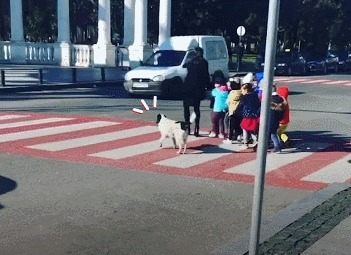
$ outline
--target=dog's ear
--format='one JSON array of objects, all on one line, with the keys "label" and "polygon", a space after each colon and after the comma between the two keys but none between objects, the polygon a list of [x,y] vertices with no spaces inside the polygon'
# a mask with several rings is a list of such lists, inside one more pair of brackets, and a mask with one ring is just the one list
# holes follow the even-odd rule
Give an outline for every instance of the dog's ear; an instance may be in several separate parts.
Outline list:
[{"label": "dog's ear", "polygon": [[156,123],[158,124],[160,121],[162,117],[161,114],[158,114],[157,116]]}]

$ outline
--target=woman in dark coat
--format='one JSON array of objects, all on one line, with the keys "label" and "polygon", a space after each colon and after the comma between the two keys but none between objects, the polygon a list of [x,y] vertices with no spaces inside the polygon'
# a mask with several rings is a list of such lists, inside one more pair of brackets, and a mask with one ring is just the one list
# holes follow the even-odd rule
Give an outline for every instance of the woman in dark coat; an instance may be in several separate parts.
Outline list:
[{"label": "woman in dark coat", "polygon": [[[185,79],[183,91],[183,98],[184,118],[185,122],[190,122],[190,106],[194,106],[194,111],[196,115],[194,135],[197,136],[199,135],[200,111],[200,102],[205,98],[206,94],[206,90],[210,83],[210,77],[208,69],[208,62],[203,57],[203,49],[199,47],[195,48],[196,56],[192,62],[188,64],[187,69],[188,73]],[[190,135],[190,127],[188,131]]]}]

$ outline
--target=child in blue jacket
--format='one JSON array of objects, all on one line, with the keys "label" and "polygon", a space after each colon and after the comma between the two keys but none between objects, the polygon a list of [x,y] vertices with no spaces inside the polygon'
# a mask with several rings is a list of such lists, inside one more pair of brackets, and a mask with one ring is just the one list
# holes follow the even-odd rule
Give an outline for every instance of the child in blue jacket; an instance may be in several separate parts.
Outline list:
[{"label": "child in blue jacket", "polygon": [[229,92],[228,91],[228,87],[224,79],[223,81],[216,83],[214,88],[211,93],[214,98],[213,110],[211,114],[212,130],[209,135],[209,137],[217,137],[223,139],[225,136],[225,132],[224,121],[225,115],[228,109],[227,104],[227,100]]}]

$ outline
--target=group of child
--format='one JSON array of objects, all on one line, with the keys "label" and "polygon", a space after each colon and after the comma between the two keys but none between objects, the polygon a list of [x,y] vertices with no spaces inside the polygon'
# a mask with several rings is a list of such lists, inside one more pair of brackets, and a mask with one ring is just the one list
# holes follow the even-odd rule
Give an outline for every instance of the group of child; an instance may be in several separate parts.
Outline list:
[{"label": "group of child", "polygon": [[[257,147],[258,141],[258,135],[262,94],[259,84],[263,77],[255,77],[252,73],[248,73],[242,80],[239,78],[231,78],[227,81],[222,77],[218,77],[215,81],[215,87],[211,92],[213,99],[211,116],[212,128],[209,137],[217,137],[223,139],[225,143],[231,143],[240,142],[247,147],[250,142],[253,148]],[[277,87],[273,86],[273,90],[270,107],[270,111],[269,135],[274,147],[273,152],[281,153],[282,143],[287,143],[288,137],[285,132],[290,120],[290,114],[288,100],[288,96],[289,92],[288,87]]]}]

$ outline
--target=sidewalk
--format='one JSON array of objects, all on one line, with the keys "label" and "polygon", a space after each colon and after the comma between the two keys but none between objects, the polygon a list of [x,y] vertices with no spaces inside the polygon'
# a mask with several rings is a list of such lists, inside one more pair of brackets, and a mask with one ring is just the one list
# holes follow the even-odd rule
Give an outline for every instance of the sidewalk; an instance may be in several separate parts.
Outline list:
[{"label": "sidewalk", "polygon": [[[275,215],[273,218],[262,222],[260,240],[259,250],[258,254],[292,254],[315,255],[351,255],[351,249],[351,185],[336,183],[324,189],[320,190],[301,200],[288,206]],[[212,253],[216,255],[248,255],[250,233],[246,233],[246,235],[238,239],[232,241]]]},{"label": "sidewalk", "polygon": [[7,65],[4,64],[0,65],[1,77],[0,89],[1,93],[32,91],[66,88],[89,87],[96,85],[121,84],[123,81],[126,70],[120,67],[71,67],[49,66],[51,65]]}]

